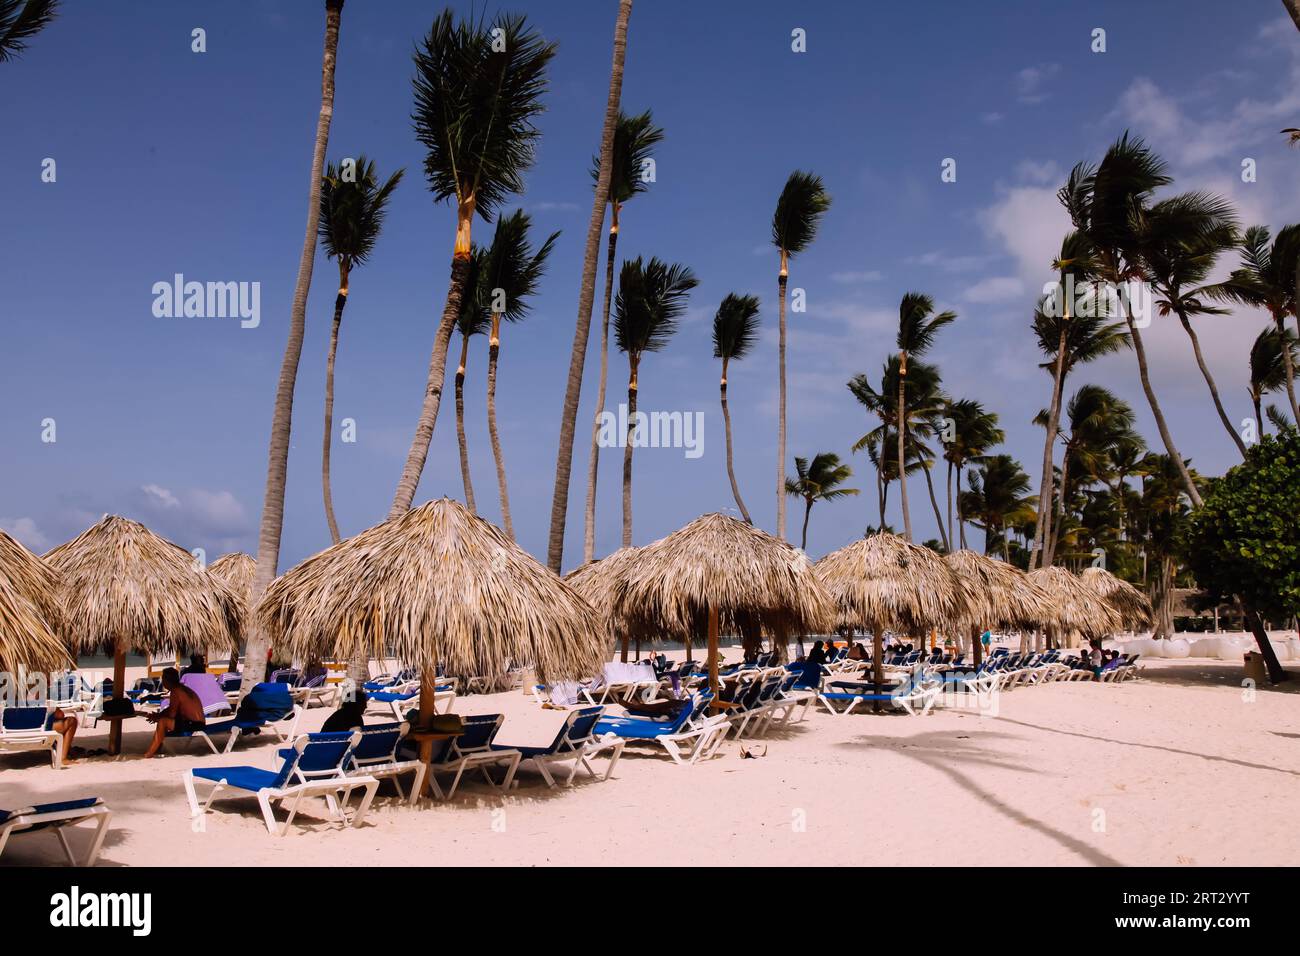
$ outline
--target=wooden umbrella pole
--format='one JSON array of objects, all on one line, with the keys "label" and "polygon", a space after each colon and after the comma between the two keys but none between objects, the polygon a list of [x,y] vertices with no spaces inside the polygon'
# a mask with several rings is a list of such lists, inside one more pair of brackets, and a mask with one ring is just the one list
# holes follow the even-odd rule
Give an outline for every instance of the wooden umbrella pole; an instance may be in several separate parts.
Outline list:
[{"label": "wooden umbrella pole", "polygon": [[[436,664],[432,661],[423,669],[421,677],[418,710],[418,729],[422,731],[428,731],[432,717],[436,714],[435,699],[437,679]],[[431,747],[432,743],[422,744],[422,751],[425,746]]]},{"label": "wooden umbrella pole", "polygon": [[708,658],[709,682],[710,690],[714,696],[715,701],[719,699],[719,677],[718,658],[719,618],[716,604],[710,602],[708,614],[707,654]]},{"label": "wooden umbrella pole", "polygon": [[[125,696],[125,685],[126,653],[119,641],[115,640],[114,645],[113,686],[113,700],[122,700]],[[109,737],[109,755],[118,755],[121,750],[122,724],[123,718],[117,717],[110,722]]]},{"label": "wooden umbrella pole", "polygon": [[976,667],[981,666],[983,659],[982,633],[977,626],[973,626],[970,634],[970,638],[972,646],[973,660]]}]

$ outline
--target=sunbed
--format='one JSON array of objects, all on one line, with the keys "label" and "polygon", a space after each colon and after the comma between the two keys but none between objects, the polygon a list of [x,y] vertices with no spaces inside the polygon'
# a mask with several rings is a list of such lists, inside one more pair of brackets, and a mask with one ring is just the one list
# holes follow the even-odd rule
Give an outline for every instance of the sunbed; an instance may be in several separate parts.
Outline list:
[{"label": "sunbed", "polygon": [[556,763],[572,763],[571,769],[564,782],[566,786],[572,783],[579,767],[586,769],[593,777],[597,776],[588,759],[607,749],[613,751],[603,780],[610,777],[622,750],[622,741],[594,737],[593,729],[604,712],[604,706],[593,706],[570,711],[552,742],[545,747],[492,744],[492,749],[498,751],[517,750],[520,754],[523,762],[532,764],[542,776],[548,787],[556,787],[556,779],[549,766]]},{"label": "sunbed", "polygon": [[[96,797],[37,805],[13,810],[0,810],[0,855],[11,835],[52,829],[59,840],[71,866],[93,866],[101,850],[112,812]],[[79,861],[68,840],[65,830],[83,823],[94,824],[91,842],[83,859]]]},{"label": "sunbed", "polygon": [[52,729],[53,712],[43,703],[25,703],[7,706],[0,704],[0,754],[30,751],[49,750],[52,766],[56,769],[62,768],[62,736]]},{"label": "sunbed", "polygon": [[[430,767],[429,787],[439,799],[452,799],[466,771],[477,769],[491,787],[505,792],[510,788],[522,757],[519,749],[494,747],[494,740],[504,721],[504,716],[499,714],[465,716],[461,719],[464,729],[460,736],[436,743]],[[444,793],[436,778],[440,774],[454,774],[451,784]],[[500,783],[492,779],[488,769],[495,766],[504,767],[505,772]]]},{"label": "sunbed", "polygon": [[694,764],[698,759],[712,755],[725,737],[730,725],[725,714],[706,716],[705,712],[712,699],[712,694],[702,693],[684,702],[678,714],[672,720],[659,720],[633,715],[618,717],[602,716],[592,729],[595,735],[618,739],[627,743],[637,742],[656,743],[662,746],[674,762],[679,765]]}]

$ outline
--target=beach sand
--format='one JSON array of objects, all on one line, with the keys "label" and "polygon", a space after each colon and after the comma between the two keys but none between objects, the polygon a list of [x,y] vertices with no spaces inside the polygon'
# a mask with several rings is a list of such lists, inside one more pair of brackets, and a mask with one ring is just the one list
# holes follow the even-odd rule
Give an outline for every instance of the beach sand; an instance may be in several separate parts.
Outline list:
[{"label": "beach sand", "polygon": [[[99,794],[115,813],[99,865],[490,865],[745,864],[1253,865],[1294,864],[1299,841],[1291,818],[1300,771],[1300,680],[1246,698],[1239,665],[1194,659],[1149,661],[1142,680],[1121,684],[1063,683],[1018,688],[1002,695],[996,718],[941,710],[926,717],[856,714],[841,718],[810,710],[808,720],[754,741],[726,741],[715,760],[682,769],[657,750],[628,748],[608,783],[581,776],[572,788],[548,790],[534,771],[520,769],[520,787],[504,798],[471,779],[451,804],[397,805],[388,782],[362,828],[344,831],[326,822],[316,804],[284,838],[268,835],[253,799],[224,800],[192,827],[179,775],[189,765],[273,765],[275,738],[265,733],[221,757],[198,751],[154,760],[89,758],[57,772],[37,753],[0,757],[0,808]],[[458,713],[506,713],[499,743],[546,744],[563,717],[517,691],[457,699]],[[11,840],[0,865],[55,863],[63,860],[53,834],[35,834]],[[147,742],[147,725],[140,719],[125,736],[127,753],[140,754]],[[107,725],[78,734],[79,745],[104,747]],[[329,710],[315,707],[304,716],[300,730],[317,729]],[[741,748],[763,755],[744,760]]]}]

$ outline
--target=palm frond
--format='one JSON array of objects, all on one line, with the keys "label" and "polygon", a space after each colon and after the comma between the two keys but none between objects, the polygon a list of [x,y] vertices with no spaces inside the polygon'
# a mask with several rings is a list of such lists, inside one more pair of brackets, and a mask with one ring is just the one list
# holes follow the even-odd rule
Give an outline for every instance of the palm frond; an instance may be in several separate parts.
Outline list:
[{"label": "palm frond", "polygon": [[29,41],[55,18],[58,10],[58,0],[0,0],[0,63],[16,58],[27,49]]},{"label": "palm frond", "polygon": [[714,317],[713,330],[714,357],[737,360],[746,356],[757,341],[759,326],[759,299],[755,296],[730,293],[723,299]]},{"label": "palm frond", "polygon": [[796,171],[790,175],[779,197],[772,223],[772,241],[776,247],[791,256],[804,250],[813,240],[822,217],[830,206],[831,198],[825,191],[822,178],[810,172]]}]

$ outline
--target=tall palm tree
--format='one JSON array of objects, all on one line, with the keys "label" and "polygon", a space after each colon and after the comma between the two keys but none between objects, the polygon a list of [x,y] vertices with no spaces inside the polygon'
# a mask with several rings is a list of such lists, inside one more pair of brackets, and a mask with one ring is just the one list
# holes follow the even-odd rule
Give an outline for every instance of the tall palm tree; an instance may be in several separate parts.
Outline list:
[{"label": "tall palm tree", "polygon": [[491,246],[485,256],[480,283],[485,305],[491,316],[487,381],[487,413],[489,433],[497,475],[503,525],[509,537],[514,538],[505,466],[497,425],[495,395],[501,336],[501,321],[518,322],[528,313],[530,300],[536,293],[549,256],[560,233],[554,231],[535,252],[528,238],[532,220],[520,209],[511,215],[498,220]]},{"label": "tall palm tree", "polygon": [[970,470],[968,478],[969,489],[962,497],[962,510],[973,518],[977,526],[982,526],[985,532],[985,554],[989,553],[994,543],[1000,538],[1005,561],[1011,562],[1009,539],[1005,533],[1008,525],[1014,526],[1033,517],[1033,499],[1028,493],[1031,486],[1029,478],[1018,462],[1009,455],[999,454],[986,457],[977,468]]},{"label": "tall palm tree", "polygon": [[1249,354],[1249,380],[1247,388],[1255,415],[1258,439],[1264,436],[1263,418],[1261,412],[1261,404],[1264,395],[1284,388],[1286,383],[1285,370],[1285,359],[1281,343],[1286,339],[1288,355],[1294,365],[1298,355],[1296,335],[1287,329],[1280,335],[1276,328],[1266,328],[1256,337]]},{"label": "tall palm tree", "polygon": [[909,356],[919,356],[929,351],[939,330],[956,319],[956,313],[949,311],[935,314],[933,300],[926,294],[910,292],[904,295],[900,303],[898,332],[896,342],[899,351],[897,411],[899,415],[897,426],[897,453],[900,488],[900,498],[904,521],[904,537],[911,542],[912,532],[904,463],[907,426],[907,417],[903,412],[907,409],[906,394]]},{"label": "tall palm tree", "polygon": [[532,165],[537,131],[533,119],[543,111],[541,98],[547,87],[546,68],[556,50],[521,15],[503,14],[490,24],[480,20],[455,20],[451,9],[439,15],[415,51],[414,106],[412,117],[417,139],[426,148],[424,172],[435,201],[456,200],[456,230],[447,297],[433,346],[422,409],[389,515],[394,518],[410,509],[425,464],[441,401],[448,351],[468,279],[474,214],[489,222],[509,194],[524,190],[523,173]]},{"label": "tall palm tree", "polygon": [[1147,213],[1141,227],[1142,257],[1147,277],[1157,297],[1156,305],[1161,315],[1176,314],[1190,340],[1198,366],[1208,387],[1220,421],[1244,459],[1247,447],[1224,409],[1215,381],[1205,361],[1191,318],[1198,315],[1224,315],[1228,311],[1208,303],[1217,290],[1204,284],[1220,254],[1238,244],[1236,217],[1229,203],[1221,198],[1201,193],[1186,193],[1155,203]]},{"label": "tall palm tree", "polygon": [[629,365],[628,402],[628,432],[625,437],[623,467],[623,514],[622,547],[630,547],[632,542],[632,463],[638,399],[640,361],[645,354],[662,350],[677,330],[679,317],[685,310],[689,293],[699,282],[691,270],[679,264],[667,264],[654,257],[646,263],[640,258],[625,260],[620,274],[619,287],[614,306],[614,325],[617,348],[628,356]]},{"label": "tall palm tree", "polygon": [[945,443],[944,458],[947,463],[947,541],[951,544],[958,541],[961,548],[965,547],[964,521],[956,534],[953,527],[954,475],[956,480],[956,494],[960,496],[962,471],[968,463],[978,463],[993,447],[1005,441],[1005,431],[998,426],[998,414],[986,411],[980,402],[969,399],[947,399],[942,409],[942,416],[952,422],[952,440]]},{"label": "tall palm tree", "polygon": [[[260,520],[256,571],[249,601],[250,606],[257,602],[277,572],[282,529],[288,454],[291,434],[293,395],[305,332],[305,310],[312,276],[320,213],[320,195],[333,108],[336,58],[343,0],[325,0],[326,19],[322,65],[321,99],[315,136],[309,185],[307,222],[290,314],[289,329],[275,396],[263,506]],[[244,677],[240,693],[245,693],[264,679],[269,646],[266,632],[254,621],[247,629]]]},{"label": "tall palm tree", "polygon": [[[1166,164],[1139,139],[1130,139],[1127,131],[1106,153],[1098,167],[1082,163],[1074,167],[1058,196],[1076,228],[1086,236],[1095,251],[1098,277],[1117,291],[1123,290],[1131,280],[1144,280],[1140,224],[1149,210],[1152,193],[1171,182]],[[1175,464],[1182,462],[1150,380],[1145,349],[1132,307],[1121,294],[1118,301],[1138,363],[1139,377],[1166,450]],[[1179,470],[1192,504],[1198,508],[1203,502],[1185,463]]]},{"label": "tall palm tree", "polygon": [[58,0],[0,0],[0,63],[16,58],[27,49],[28,41],[43,29],[55,18],[58,7]]},{"label": "tall palm tree", "polygon": [[801,549],[806,550],[809,519],[813,505],[818,501],[831,501],[847,496],[856,496],[860,491],[855,488],[845,488],[840,486],[853,475],[850,466],[842,463],[836,454],[825,452],[816,455],[811,459],[795,457],[797,478],[786,478],[785,488],[787,495],[804,498],[805,512],[802,526]]},{"label": "tall palm tree", "polygon": [[[629,117],[620,110],[614,135],[608,193],[608,202],[611,212],[611,223],[608,234],[605,284],[602,308],[600,373],[590,449],[584,529],[584,564],[594,559],[595,531],[595,507],[598,472],[600,422],[605,405],[608,365],[608,337],[617,243],[620,229],[620,215],[623,205],[636,195],[646,190],[649,182],[643,173],[654,149],[664,138],[664,131],[653,124],[650,111]],[[600,157],[594,157],[591,171],[592,181],[598,184],[600,179]]]},{"label": "tall palm tree", "polygon": [[620,0],[614,36],[612,65],[601,139],[600,166],[586,238],[577,316],[561,417],[548,541],[548,565],[557,575],[562,571],[564,543],[577,415],[589,336],[601,231],[607,206],[612,169],[613,144],[618,116],[624,67],[628,24],[633,0]]},{"label": "tall palm tree", "polygon": [[358,154],[350,171],[345,165],[328,164],[320,187],[319,240],[328,258],[336,260],[339,271],[339,287],[336,297],[327,358],[322,461],[322,485],[325,512],[332,542],[339,543],[340,535],[333,508],[330,470],[333,416],[335,366],[341,319],[348,300],[350,272],[368,260],[381,230],[388,202],[405,171],[400,168],[381,184],[373,162]]},{"label": "tall palm tree", "polygon": [[813,240],[822,217],[829,207],[831,200],[820,177],[808,172],[795,171],[789,177],[779,197],[772,222],[772,241],[779,251],[780,265],[778,277],[779,327],[779,390],[777,464],[777,512],[776,535],[784,540],[786,527],[785,490],[786,414],[787,395],[786,374],[787,330],[786,315],[786,297],[789,258],[807,248]]},{"label": "tall palm tree", "polygon": [[[1286,317],[1297,313],[1297,290],[1296,265],[1300,257],[1300,223],[1283,227],[1271,243],[1269,229],[1264,226],[1252,226],[1246,232],[1242,245],[1240,269],[1234,270],[1228,280],[1215,287],[1217,294],[1224,299],[1267,309],[1280,336],[1286,330]],[[1288,350],[1281,350],[1287,395],[1293,416],[1300,416],[1295,389],[1295,364]]]},{"label": "tall palm tree", "polygon": [[456,322],[456,330],[461,334],[461,354],[455,377],[455,406],[460,465],[466,505],[471,512],[477,513],[469,462],[467,439],[464,420],[464,385],[466,376],[470,339],[487,333],[491,325],[491,318],[487,309],[482,281],[484,249],[476,243],[472,243],[465,292],[461,295],[460,309]]},{"label": "tall palm tree", "polygon": [[1144,459],[1141,504],[1141,545],[1156,569],[1150,579],[1149,594],[1154,612],[1153,636],[1157,638],[1173,637],[1173,606],[1179,542],[1189,517],[1185,491],[1181,481],[1181,471],[1169,456],[1152,453]]},{"label": "tall palm tree", "polygon": [[1128,478],[1139,473],[1141,469],[1141,462],[1147,450],[1145,440],[1135,431],[1116,441],[1110,449],[1111,492],[1116,504],[1118,524],[1117,529],[1117,539],[1124,540],[1126,536],[1126,518],[1127,514],[1126,497],[1129,490],[1127,483]]},{"label": "tall palm tree", "polygon": [[[1034,540],[1031,545],[1029,564],[1031,569],[1037,565],[1044,541],[1050,536],[1051,508],[1053,497],[1053,454],[1059,425],[1065,380],[1073,366],[1119,347],[1119,325],[1107,326],[1103,319],[1106,314],[1102,298],[1097,295],[1097,266],[1091,241],[1081,233],[1074,230],[1065,236],[1053,265],[1057,278],[1056,290],[1041,300],[1034,316],[1033,327],[1040,349],[1052,358],[1042,366],[1052,370],[1053,384],[1047,419]],[[1076,308],[1072,298],[1092,303],[1092,308]]]},{"label": "tall palm tree", "polygon": [[743,358],[748,354],[757,340],[759,323],[759,299],[755,296],[730,293],[723,300],[714,318],[713,331],[714,357],[721,359],[722,365],[720,385],[721,406],[725,430],[727,471],[735,501],[746,523],[752,524],[752,519],[742,499],[734,470],[731,422],[727,396],[729,362]]}]

